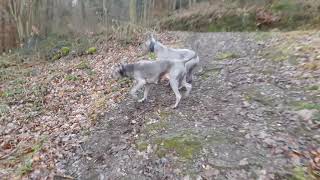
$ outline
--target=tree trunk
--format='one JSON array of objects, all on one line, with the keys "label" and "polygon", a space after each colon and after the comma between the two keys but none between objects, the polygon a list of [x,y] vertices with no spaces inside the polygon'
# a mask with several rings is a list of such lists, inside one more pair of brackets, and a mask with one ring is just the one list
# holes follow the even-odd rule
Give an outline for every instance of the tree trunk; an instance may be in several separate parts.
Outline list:
[{"label": "tree trunk", "polygon": [[130,19],[131,23],[134,23],[135,24],[137,20],[137,16],[136,9],[137,9],[136,4],[137,4],[136,0],[130,0]]}]

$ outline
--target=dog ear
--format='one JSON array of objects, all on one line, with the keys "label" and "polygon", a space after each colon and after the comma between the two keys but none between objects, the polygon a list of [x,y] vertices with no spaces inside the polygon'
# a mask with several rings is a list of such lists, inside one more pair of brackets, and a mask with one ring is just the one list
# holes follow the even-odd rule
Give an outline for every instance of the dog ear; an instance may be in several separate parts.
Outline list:
[{"label": "dog ear", "polygon": [[150,34],[150,39],[152,42],[156,42],[156,39],[153,33]]}]

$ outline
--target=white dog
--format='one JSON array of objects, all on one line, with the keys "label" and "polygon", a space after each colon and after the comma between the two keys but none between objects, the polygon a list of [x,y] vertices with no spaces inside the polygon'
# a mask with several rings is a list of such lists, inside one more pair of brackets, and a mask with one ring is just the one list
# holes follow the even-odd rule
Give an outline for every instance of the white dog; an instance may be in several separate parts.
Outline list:
[{"label": "white dog", "polygon": [[[158,60],[171,60],[169,59],[175,60],[173,59],[180,60],[186,60],[192,58],[191,60],[186,63],[186,67],[187,73],[186,78],[188,83],[192,83],[193,77],[193,72],[195,68],[199,63],[199,57],[195,51],[187,49],[179,49],[171,48],[167,47],[155,39],[152,34],[151,34],[147,41],[142,45],[144,47],[142,47],[145,52],[153,52],[155,53]],[[165,76],[169,79],[168,75]]]}]

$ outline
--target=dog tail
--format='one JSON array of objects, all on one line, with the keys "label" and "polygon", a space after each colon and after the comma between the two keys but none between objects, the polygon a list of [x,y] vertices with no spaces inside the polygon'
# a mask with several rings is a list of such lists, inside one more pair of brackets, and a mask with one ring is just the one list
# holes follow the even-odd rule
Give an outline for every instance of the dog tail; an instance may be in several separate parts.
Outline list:
[{"label": "dog tail", "polygon": [[182,61],[184,64],[197,57],[198,57],[197,53],[195,53],[191,58],[187,59],[186,59]]},{"label": "dog tail", "polygon": [[198,63],[197,65],[198,73],[202,73],[203,71],[203,67],[200,63],[200,60],[198,54],[200,48],[200,44],[201,44],[200,40],[197,40],[193,45],[193,49],[196,53],[197,57],[196,56]]}]

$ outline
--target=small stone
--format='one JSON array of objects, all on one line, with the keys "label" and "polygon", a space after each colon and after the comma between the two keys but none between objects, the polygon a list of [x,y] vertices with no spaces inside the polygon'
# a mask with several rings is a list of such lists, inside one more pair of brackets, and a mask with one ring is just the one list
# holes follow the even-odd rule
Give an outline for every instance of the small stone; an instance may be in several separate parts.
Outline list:
[{"label": "small stone", "polygon": [[249,164],[247,158],[243,158],[245,159],[240,160],[239,165],[241,166],[248,165]]},{"label": "small stone", "polygon": [[208,178],[219,175],[219,170],[213,169],[214,168],[210,168],[204,171],[204,175],[207,179]]},{"label": "small stone", "polygon": [[267,137],[268,135],[266,132],[262,131],[261,131],[258,136],[258,138],[263,139]]},{"label": "small stone", "polygon": [[185,177],[184,175],[183,180],[190,180],[190,176],[188,175],[186,176]]},{"label": "small stone", "polygon": [[244,107],[249,107],[250,105],[250,103],[246,101],[244,101],[243,104]]},{"label": "small stone", "polygon": [[272,139],[268,138],[262,141],[268,146],[266,147],[275,147],[276,143],[277,142]]}]

